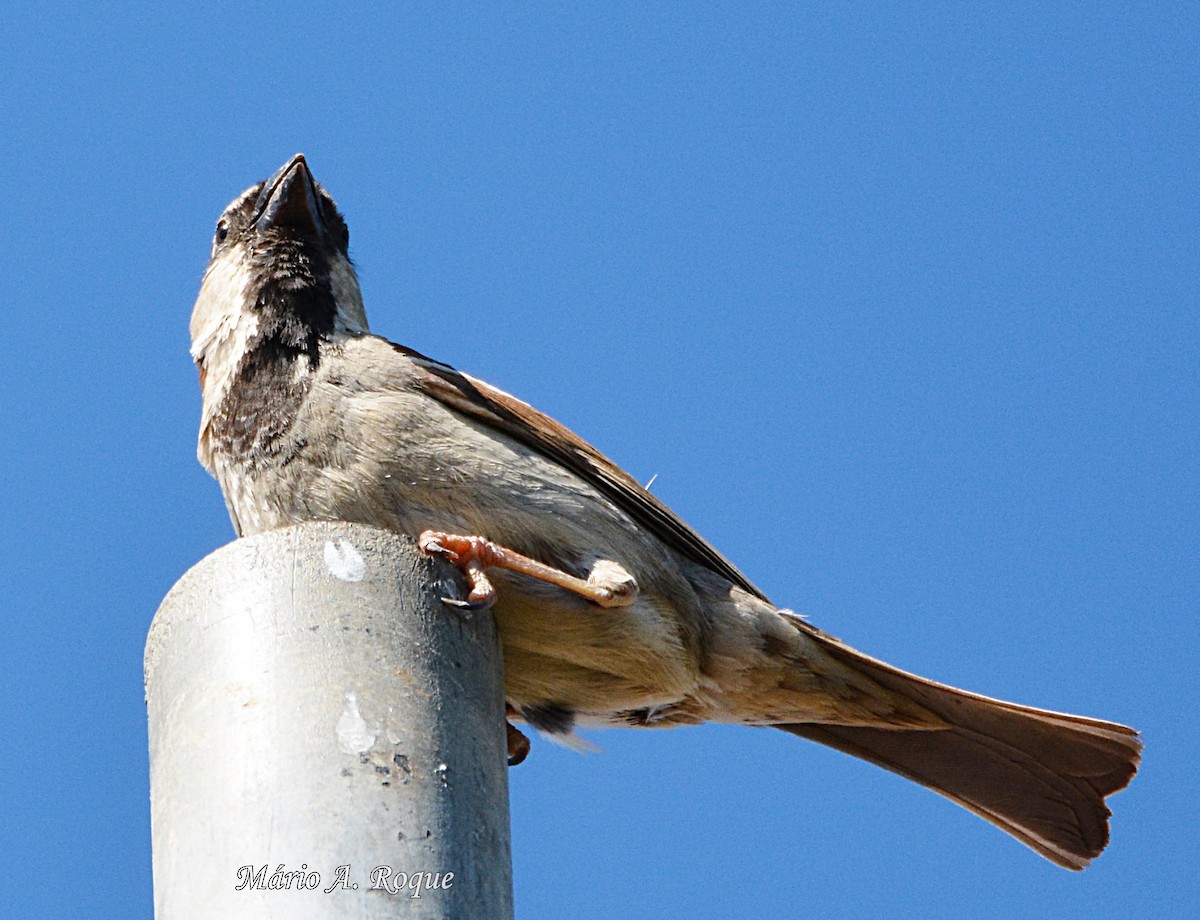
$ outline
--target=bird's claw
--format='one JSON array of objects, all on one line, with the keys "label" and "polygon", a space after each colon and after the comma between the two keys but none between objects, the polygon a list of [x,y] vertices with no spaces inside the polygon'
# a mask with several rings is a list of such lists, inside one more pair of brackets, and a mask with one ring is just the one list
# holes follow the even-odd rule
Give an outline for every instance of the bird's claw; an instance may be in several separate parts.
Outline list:
[{"label": "bird's claw", "polygon": [[427,531],[421,535],[418,541],[418,549],[427,555],[445,559],[451,562],[458,562],[459,554],[444,545],[435,534]]},{"label": "bird's claw", "polygon": [[471,613],[489,609],[495,604],[495,598],[494,593],[491,595],[473,599],[461,599],[442,596],[441,601],[445,604],[467,613]]}]

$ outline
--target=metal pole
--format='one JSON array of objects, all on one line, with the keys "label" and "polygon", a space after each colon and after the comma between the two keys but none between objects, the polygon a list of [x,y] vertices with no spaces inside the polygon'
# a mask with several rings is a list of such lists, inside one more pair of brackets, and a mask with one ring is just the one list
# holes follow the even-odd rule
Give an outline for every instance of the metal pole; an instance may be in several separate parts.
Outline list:
[{"label": "metal pole", "polygon": [[214,553],[187,572],[163,601],[150,630],[145,657],[151,772],[155,920],[214,918],[512,918],[512,894],[502,668],[494,622],[487,613],[465,617],[439,600],[462,590],[451,568],[423,557],[406,538],[357,524],[312,523],[236,541]]}]

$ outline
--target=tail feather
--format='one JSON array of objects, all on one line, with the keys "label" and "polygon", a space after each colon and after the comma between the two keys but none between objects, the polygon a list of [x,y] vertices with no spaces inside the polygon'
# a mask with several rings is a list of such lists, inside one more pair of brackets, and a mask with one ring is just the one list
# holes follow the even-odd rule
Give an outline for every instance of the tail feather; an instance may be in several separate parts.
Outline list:
[{"label": "tail feather", "polygon": [[1046,858],[1065,868],[1080,870],[1103,850],[1109,839],[1107,797],[1127,786],[1137,770],[1142,746],[1136,731],[1123,725],[1014,704],[974,694],[913,675],[871,658],[797,619],[796,626],[820,644],[831,656],[940,716],[950,727],[932,730],[806,723],[781,724],[774,727],[859,757],[930,788],[999,827]]}]

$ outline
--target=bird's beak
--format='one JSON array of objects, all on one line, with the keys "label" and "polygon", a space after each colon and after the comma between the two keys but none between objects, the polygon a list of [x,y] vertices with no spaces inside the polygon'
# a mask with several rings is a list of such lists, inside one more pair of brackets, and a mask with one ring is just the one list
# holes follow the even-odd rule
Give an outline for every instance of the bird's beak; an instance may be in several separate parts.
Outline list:
[{"label": "bird's beak", "polygon": [[326,228],[321,213],[315,183],[303,154],[296,154],[266,182],[258,197],[252,222],[258,233],[273,228],[288,229],[294,233],[322,235]]}]

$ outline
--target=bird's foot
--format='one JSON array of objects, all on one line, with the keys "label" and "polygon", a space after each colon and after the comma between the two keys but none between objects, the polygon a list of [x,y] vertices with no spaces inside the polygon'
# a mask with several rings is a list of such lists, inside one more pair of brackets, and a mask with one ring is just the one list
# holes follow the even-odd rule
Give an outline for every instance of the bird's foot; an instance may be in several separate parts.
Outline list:
[{"label": "bird's foot", "polygon": [[528,737],[509,722],[506,721],[508,757],[508,766],[515,766],[523,762],[529,754],[531,747]]},{"label": "bird's foot", "polygon": [[484,571],[484,562],[480,556],[472,553],[469,546],[464,546],[459,540],[478,540],[487,543],[480,538],[455,538],[450,535],[432,531],[424,531],[418,539],[418,547],[424,554],[445,559],[460,569],[468,582],[468,594],[466,599],[443,597],[442,601],[446,604],[470,611],[488,609],[496,602],[496,591]]}]

